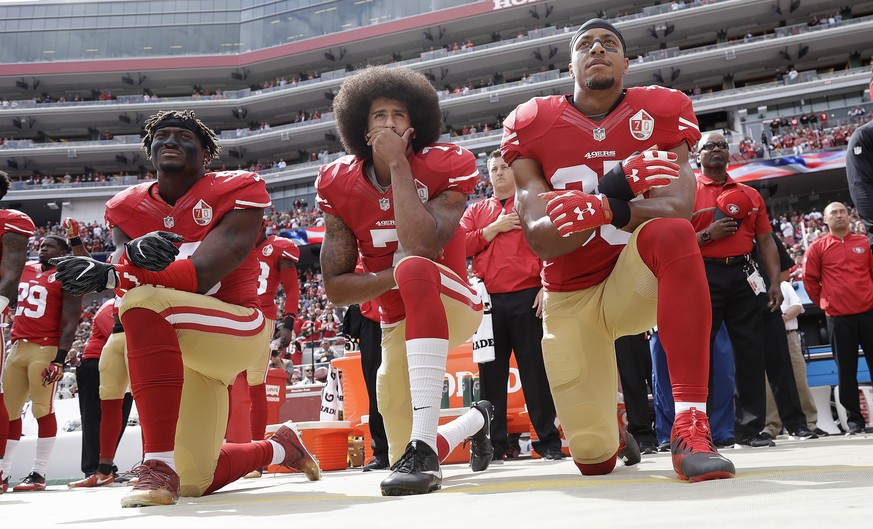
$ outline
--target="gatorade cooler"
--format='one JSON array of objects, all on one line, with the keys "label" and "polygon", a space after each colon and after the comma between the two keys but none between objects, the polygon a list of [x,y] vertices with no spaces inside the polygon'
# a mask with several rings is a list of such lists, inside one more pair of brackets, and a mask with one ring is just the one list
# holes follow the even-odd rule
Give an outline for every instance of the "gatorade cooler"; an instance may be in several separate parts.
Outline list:
[{"label": "gatorade cooler", "polygon": [[[348,467],[349,434],[353,431],[348,421],[307,421],[295,423],[306,448],[318,459],[322,471],[343,470]],[[277,465],[270,465],[267,472],[284,473],[296,472],[295,470]],[[278,429],[279,425],[272,425],[267,428],[267,436],[269,437]]]}]

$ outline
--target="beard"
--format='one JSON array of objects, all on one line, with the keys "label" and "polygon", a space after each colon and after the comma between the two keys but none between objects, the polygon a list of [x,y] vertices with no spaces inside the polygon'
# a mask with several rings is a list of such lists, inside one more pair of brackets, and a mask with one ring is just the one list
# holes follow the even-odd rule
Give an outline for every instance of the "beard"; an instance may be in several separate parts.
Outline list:
[{"label": "beard", "polygon": [[599,78],[589,79],[585,81],[585,88],[592,90],[606,90],[610,89],[615,86],[616,82],[615,77],[607,77],[605,78]]},{"label": "beard", "polygon": [[186,165],[182,162],[174,161],[167,161],[158,163],[158,169],[165,173],[178,173],[184,171]]}]

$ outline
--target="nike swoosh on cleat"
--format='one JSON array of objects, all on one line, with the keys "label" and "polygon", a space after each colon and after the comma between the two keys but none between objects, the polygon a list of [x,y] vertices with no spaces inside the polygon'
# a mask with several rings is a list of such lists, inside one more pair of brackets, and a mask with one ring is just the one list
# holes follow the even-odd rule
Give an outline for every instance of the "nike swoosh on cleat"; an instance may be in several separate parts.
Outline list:
[{"label": "nike swoosh on cleat", "polygon": [[112,481],[113,479],[111,476],[104,479],[97,478],[96,483],[99,486],[103,485]]}]

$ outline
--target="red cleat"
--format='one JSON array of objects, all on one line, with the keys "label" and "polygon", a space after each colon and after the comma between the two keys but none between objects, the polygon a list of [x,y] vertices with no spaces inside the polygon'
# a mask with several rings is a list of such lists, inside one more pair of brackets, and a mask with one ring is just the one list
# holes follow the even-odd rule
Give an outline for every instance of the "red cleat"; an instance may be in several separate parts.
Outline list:
[{"label": "red cleat", "polygon": [[321,470],[318,461],[309,451],[304,444],[292,421],[283,424],[270,439],[283,447],[285,451],[285,457],[281,465],[303,472],[310,481],[316,481],[321,479]]},{"label": "red cleat", "polygon": [[133,469],[138,475],[138,479],[132,490],[121,499],[121,507],[141,507],[163,505],[172,505],[176,503],[180,495],[180,480],[178,474],[168,465],[162,461],[148,460]]},{"label": "red cleat", "polygon": [[735,477],[735,468],[732,462],[718,453],[712,439],[707,415],[695,408],[676,414],[671,435],[671,448],[673,467],[679,479],[688,481],[692,483],[700,481],[731,478]]}]

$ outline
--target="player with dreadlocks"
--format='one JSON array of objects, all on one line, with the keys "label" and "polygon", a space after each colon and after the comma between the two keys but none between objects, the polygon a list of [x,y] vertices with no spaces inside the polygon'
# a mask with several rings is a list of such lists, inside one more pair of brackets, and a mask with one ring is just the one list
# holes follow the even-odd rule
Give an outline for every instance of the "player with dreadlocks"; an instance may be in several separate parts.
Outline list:
[{"label": "player with dreadlocks", "polygon": [[228,384],[255,359],[270,329],[259,306],[256,290],[259,268],[254,251],[265,207],[271,205],[264,181],[255,173],[242,171],[208,172],[207,165],[220,151],[213,132],[187,110],[158,113],[146,122],[143,146],[157,172],[157,181],[130,187],[109,201],[105,216],[123,256],[114,266],[78,256],[59,260],[57,277],[68,291],[81,294],[112,288],[121,296],[119,314],[125,330],[131,387],[138,408],[143,436],[144,463],[136,468],[138,483],[121,501],[123,507],[175,504],[179,495],[198,496],[210,493],[256,469],[277,463],[302,471],[310,481],[320,479],[320,468],[291,425],[283,425],[270,440],[222,446],[228,412]]}]

